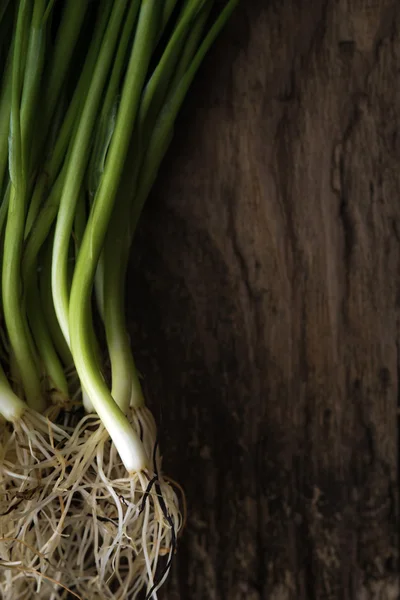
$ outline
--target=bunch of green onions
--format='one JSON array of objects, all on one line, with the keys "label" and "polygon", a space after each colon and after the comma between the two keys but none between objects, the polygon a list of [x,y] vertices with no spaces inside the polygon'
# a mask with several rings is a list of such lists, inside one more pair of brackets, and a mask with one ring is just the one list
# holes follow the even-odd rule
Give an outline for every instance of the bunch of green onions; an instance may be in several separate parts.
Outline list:
[{"label": "bunch of green onions", "polygon": [[0,0],[0,266],[1,270],[0,339],[0,596],[3,600],[41,598],[58,599],[72,597],[111,599],[145,597],[154,599],[168,573],[182,521],[174,486],[162,474],[155,422],[145,403],[127,332],[124,301],[129,252],[139,218],[172,137],[175,119],[201,62],[239,0],[226,0],[216,16],[214,0]]}]

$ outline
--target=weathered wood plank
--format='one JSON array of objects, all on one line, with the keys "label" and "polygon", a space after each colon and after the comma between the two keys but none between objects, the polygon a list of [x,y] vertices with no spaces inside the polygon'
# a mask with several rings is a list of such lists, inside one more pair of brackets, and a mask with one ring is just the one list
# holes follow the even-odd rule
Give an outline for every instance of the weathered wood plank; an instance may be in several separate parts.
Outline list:
[{"label": "weathered wood plank", "polygon": [[159,423],[166,471],[182,483],[187,493],[189,518],[165,598],[172,599],[253,600],[398,598],[399,456],[398,425],[399,372],[400,108],[400,4],[392,0],[328,0],[320,2],[246,0],[242,3],[202,71],[186,105],[170,153],[144,216],[133,256],[129,301],[132,318],[133,342],[152,407]]}]

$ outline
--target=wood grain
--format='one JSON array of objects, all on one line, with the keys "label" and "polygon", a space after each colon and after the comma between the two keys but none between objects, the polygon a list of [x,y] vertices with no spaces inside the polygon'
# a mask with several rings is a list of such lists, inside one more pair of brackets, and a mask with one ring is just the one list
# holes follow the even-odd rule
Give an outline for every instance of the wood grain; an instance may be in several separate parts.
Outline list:
[{"label": "wood grain", "polygon": [[204,66],[180,117],[173,145],[144,214],[132,258],[129,298],[133,342],[149,401],[159,424],[165,469],[185,487],[189,517],[165,596],[169,600],[305,600],[394,599],[399,597],[399,472],[400,132],[400,4],[393,0],[327,0],[318,2],[245,0],[241,4]]}]

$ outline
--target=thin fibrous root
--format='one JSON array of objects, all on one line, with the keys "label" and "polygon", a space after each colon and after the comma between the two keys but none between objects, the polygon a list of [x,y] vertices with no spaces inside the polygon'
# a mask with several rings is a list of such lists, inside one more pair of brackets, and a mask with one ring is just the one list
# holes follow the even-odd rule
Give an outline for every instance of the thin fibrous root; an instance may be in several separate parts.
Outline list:
[{"label": "thin fibrous root", "polygon": [[[7,516],[0,517],[0,536],[15,539],[0,543],[0,559],[23,565],[36,574],[34,584],[31,577],[22,577],[19,570],[9,570],[5,580],[4,595],[17,585],[22,598],[25,594],[24,579],[29,588],[44,585],[39,597],[55,600],[59,597],[55,587],[40,580],[40,575],[58,580],[84,598],[124,599],[129,590],[129,597],[134,599],[145,589],[150,600],[157,598],[156,591],[166,578],[176,546],[177,535],[182,525],[179,503],[173,487],[162,477],[156,427],[151,413],[145,408],[131,409],[129,419],[141,437],[148,455],[152,457],[152,469],[144,472],[128,474],[104,427],[95,415],[87,415],[76,424],[63,421],[63,427],[52,424],[46,418],[29,415],[29,419],[9,433],[1,452],[6,456],[13,452],[17,460],[8,462],[19,465],[19,458],[23,459],[18,473],[7,472],[7,460],[2,467],[4,475],[11,478],[6,487],[14,490],[14,506]],[[28,439],[33,420],[37,431],[32,440]]]},{"label": "thin fibrous root", "polygon": [[53,423],[49,418],[39,415],[33,411],[27,410],[21,419],[15,424],[6,423],[2,425],[0,448],[0,481],[2,492],[0,499],[0,526],[5,517],[10,517],[24,501],[29,501],[44,491],[50,493],[55,481],[63,476],[66,466],[63,456],[60,450],[66,443],[70,436],[66,431]]}]

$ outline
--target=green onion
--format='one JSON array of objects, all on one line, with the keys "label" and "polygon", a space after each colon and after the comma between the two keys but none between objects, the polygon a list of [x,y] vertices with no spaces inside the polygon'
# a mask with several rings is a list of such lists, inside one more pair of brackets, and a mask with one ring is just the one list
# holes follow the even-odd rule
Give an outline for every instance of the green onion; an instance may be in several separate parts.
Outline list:
[{"label": "green onion", "polygon": [[0,351],[0,480],[7,493],[0,496],[0,552],[6,575],[0,582],[0,597],[9,600],[19,597],[65,598],[68,591],[77,597],[135,598],[144,591],[148,600],[154,600],[169,571],[183,521],[176,491],[162,472],[156,424],[146,403],[132,351],[126,320],[125,296],[128,262],[138,221],[171,140],[178,113],[202,61],[239,0],[228,0],[215,22],[209,23],[215,0],[58,0],[0,0],[0,250],[1,254]]},{"label": "green onion", "polygon": [[[2,281],[2,293],[5,321],[11,344],[20,372],[27,401],[30,406],[38,410],[43,410],[45,402],[41,393],[40,380],[32,350],[33,343],[30,338],[26,317],[23,311],[23,300],[19,273],[23,244],[24,228],[27,203],[27,163],[29,154],[32,113],[27,107],[34,98],[37,84],[33,83],[31,72],[27,77],[26,86],[21,68],[23,50],[26,45],[27,33],[29,26],[29,2],[24,0],[20,3],[16,28],[12,73],[11,112],[9,152],[9,162],[11,185],[5,236]],[[36,0],[32,20],[32,33],[26,65],[34,65],[35,77],[40,78],[41,59],[36,66],[32,55],[42,56],[43,52],[40,31],[44,7],[44,3]]]}]

